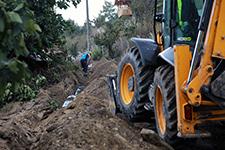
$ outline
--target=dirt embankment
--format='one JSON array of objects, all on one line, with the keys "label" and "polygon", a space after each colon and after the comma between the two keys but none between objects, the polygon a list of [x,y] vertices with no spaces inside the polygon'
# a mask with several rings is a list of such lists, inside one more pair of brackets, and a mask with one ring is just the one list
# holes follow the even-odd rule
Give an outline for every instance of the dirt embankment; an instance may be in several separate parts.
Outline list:
[{"label": "dirt embankment", "polygon": [[[109,96],[105,75],[113,72],[116,70],[116,66],[114,62],[103,59],[103,60],[94,63],[92,71],[88,78],[81,77],[81,74],[75,76],[71,74],[64,78],[61,82],[46,89],[42,89],[35,100],[24,103],[11,103],[4,107],[0,112],[0,149],[55,149],[64,150],[73,149],[101,149],[105,150],[112,149],[169,149],[165,144],[160,142],[156,143],[148,143],[143,140],[140,135],[140,128],[130,124],[111,113],[108,106]],[[68,109],[60,108],[56,110],[57,105],[62,105],[64,100],[74,89],[80,80],[81,81],[88,86],[85,89],[70,106]]]}]

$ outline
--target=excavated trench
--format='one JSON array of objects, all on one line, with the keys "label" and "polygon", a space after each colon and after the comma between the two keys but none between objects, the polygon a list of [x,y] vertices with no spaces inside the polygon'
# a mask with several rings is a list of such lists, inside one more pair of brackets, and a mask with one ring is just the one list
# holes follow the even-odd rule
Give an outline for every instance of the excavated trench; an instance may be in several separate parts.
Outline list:
[{"label": "excavated trench", "polygon": [[[60,150],[89,149],[99,150],[118,149],[129,149],[133,150],[140,149],[159,150],[173,149],[165,143],[153,132],[142,137],[140,133],[142,129],[149,127],[149,124],[133,124],[128,122],[121,116],[115,116],[111,111],[109,101],[110,98],[109,91],[106,79],[106,75],[115,72],[116,68],[115,62],[104,59],[98,62],[94,62],[93,68],[88,78],[84,78],[79,71],[76,75],[72,74],[69,74],[59,83],[40,90],[40,91],[36,99],[29,102],[20,102],[10,103],[0,110],[0,149],[6,150],[9,149],[35,149],[39,150],[48,149]],[[182,143],[180,149],[223,149],[223,138],[216,136],[215,137],[207,140],[200,139],[193,142],[186,142]],[[76,96],[76,99],[65,108],[61,107],[65,101],[66,98],[71,94]],[[77,85],[85,86],[82,92],[77,95],[74,92]],[[59,108],[55,109],[55,104],[58,104]]]}]

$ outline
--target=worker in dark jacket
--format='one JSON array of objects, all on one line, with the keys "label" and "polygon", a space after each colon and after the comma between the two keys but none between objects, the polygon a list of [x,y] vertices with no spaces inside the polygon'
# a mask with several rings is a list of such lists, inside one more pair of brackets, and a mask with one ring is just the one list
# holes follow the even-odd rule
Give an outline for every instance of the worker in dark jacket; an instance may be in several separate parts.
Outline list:
[{"label": "worker in dark jacket", "polygon": [[89,53],[84,53],[80,59],[81,66],[83,70],[83,71],[85,74],[86,76],[87,74],[88,68],[89,62],[90,64],[91,54]]}]

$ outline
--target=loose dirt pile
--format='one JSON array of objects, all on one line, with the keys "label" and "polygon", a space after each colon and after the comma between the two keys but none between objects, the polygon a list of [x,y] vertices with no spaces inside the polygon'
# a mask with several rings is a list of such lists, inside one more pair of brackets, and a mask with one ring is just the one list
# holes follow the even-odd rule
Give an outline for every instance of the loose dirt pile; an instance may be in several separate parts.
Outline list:
[{"label": "loose dirt pile", "polygon": [[[11,103],[4,107],[0,112],[0,149],[61,149],[59,150],[66,149],[106,149],[104,150],[113,149],[169,149],[165,143],[159,141],[156,143],[152,143],[146,142],[141,138],[140,133],[141,128],[130,124],[111,113],[108,106],[109,104],[109,92],[106,80],[105,75],[114,72],[116,68],[115,62],[104,60],[94,63],[92,71],[88,78],[80,78],[81,74],[77,77],[71,74],[61,82],[46,89],[42,89],[35,100],[25,103]],[[78,80],[83,82],[83,84],[87,86],[83,92],[78,96],[68,109],[61,108],[56,110],[58,104],[61,106],[64,100],[74,89],[75,85],[78,84]]]},{"label": "loose dirt pile", "polygon": [[[0,150],[16,149],[14,150],[33,149],[42,150],[49,149],[68,150],[81,149],[85,150],[92,149],[96,150],[121,149],[130,149],[134,150],[139,149],[149,149],[153,150],[162,149],[172,149],[168,145],[161,141],[158,136],[153,133],[141,137],[140,132],[142,127],[146,127],[146,124],[131,124],[110,112],[109,103],[110,98],[109,91],[106,81],[106,74],[114,73],[116,69],[116,65],[114,61],[109,61],[103,58],[100,62],[95,62],[91,70],[88,78],[83,77],[81,72],[77,72],[76,75],[69,73],[62,80],[62,81],[45,89],[41,89],[36,99],[26,103],[18,102],[9,104],[0,110]],[[178,149],[193,149],[224,149],[223,139],[213,130],[214,136],[209,139],[200,139],[193,141],[185,140]],[[61,107],[66,97],[74,92],[75,88],[80,84],[85,85],[85,89],[67,109]],[[211,129],[218,129],[215,126]],[[221,133],[224,130],[217,130]]]},{"label": "loose dirt pile", "polygon": [[75,76],[69,74],[64,80],[57,84],[46,89],[41,89],[36,99],[26,103],[19,102],[7,104],[4,108],[0,110],[0,149],[29,149],[38,139],[38,135],[40,131],[40,123],[46,119],[51,115],[52,115],[57,107],[62,104],[64,100],[71,91],[73,91],[74,86],[77,82]]}]

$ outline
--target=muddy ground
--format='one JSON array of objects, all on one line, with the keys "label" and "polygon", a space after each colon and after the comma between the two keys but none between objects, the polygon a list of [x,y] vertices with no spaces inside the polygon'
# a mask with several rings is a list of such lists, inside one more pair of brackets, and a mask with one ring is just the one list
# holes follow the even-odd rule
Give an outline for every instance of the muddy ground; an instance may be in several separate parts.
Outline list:
[{"label": "muddy ground", "polygon": [[[129,149],[133,150],[140,149],[146,149],[155,150],[162,149],[173,149],[158,138],[154,133],[148,137],[148,140],[142,138],[140,132],[143,127],[147,128],[150,124],[133,124],[129,123],[122,118],[114,115],[110,110],[109,105],[110,97],[105,75],[115,72],[116,68],[115,62],[104,59],[94,63],[92,70],[87,79],[79,72],[75,75],[70,73],[59,83],[40,90],[40,91],[36,99],[29,102],[21,103],[22,102],[10,103],[0,110],[0,149],[13,149],[17,150],[24,149],[34,149],[43,150],[47,149],[62,150],[71,150],[75,149],[88,150],[88,149],[105,150],[114,149],[112,150]],[[208,144],[207,140],[198,139],[197,142],[186,142],[178,149],[218,149],[218,144]],[[68,108],[57,107],[62,105],[66,97],[72,93],[77,86],[81,84],[85,86],[84,90]]]}]

